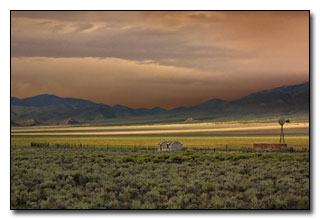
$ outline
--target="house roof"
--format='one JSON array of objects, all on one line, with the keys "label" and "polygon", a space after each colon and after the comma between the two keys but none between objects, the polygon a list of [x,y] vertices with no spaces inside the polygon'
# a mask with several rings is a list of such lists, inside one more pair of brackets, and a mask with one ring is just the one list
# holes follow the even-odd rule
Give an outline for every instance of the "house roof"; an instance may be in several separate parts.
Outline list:
[{"label": "house roof", "polygon": [[174,141],[162,141],[160,142],[156,145],[169,144],[171,145],[172,144],[182,144],[180,142]]}]

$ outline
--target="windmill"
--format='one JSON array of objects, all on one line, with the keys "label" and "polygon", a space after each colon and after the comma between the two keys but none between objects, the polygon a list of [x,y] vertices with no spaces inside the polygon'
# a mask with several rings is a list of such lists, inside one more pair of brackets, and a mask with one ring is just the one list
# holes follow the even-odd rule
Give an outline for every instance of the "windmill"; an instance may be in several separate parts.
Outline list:
[{"label": "windmill", "polygon": [[287,120],[286,120],[282,118],[280,119],[278,120],[280,121],[278,121],[281,127],[280,140],[280,144],[284,144],[285,143],[284,136],[283,126],[285,123],[289,123],[291,121]]}]

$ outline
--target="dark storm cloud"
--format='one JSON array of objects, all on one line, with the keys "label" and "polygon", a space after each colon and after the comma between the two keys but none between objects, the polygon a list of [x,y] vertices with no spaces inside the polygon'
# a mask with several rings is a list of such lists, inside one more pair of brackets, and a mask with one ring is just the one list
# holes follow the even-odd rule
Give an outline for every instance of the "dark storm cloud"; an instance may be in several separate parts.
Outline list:
[{"label": "dark storm cloud", "polygon": [[29,30],[35,34],[12,34],[12,55],[16,57],[41,56],[48,57],[114,57],[132,60],[152,60],[159,63],[182,66],[191,66],[190,61],[197,59],[212,59],[228,57],[241,57],[246,53],[241,53],[235,49],[228,48],[212,45],[201,45],[193,44],[190,39],[189,34],[184,32],[176,32],[165,30],[159,30],[143,27],[129,27],[122,30],[111,28],[107,25],[99,26],[91,32],[84,32],[95,27],[94,24],[86,23],[88,24],[72,24],[69,31],[63,33],[63,29],[68,29],[67,25],[61,24],[57,24],[49,28],[45,25],[38,28],[47,28],[51,30],[41,35]]}]

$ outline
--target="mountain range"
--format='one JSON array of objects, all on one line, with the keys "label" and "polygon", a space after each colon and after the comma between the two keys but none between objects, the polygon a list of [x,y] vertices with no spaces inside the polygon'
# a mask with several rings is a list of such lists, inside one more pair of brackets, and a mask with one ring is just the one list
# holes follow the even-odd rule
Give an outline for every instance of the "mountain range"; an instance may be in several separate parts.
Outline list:
[{"label": "mountain range", "polygon": [[256,119],[270,117],[286,117],[303,116],[308,118],[309,114],[309,82],[297,85],[280,87],[268,90],[257,92],[233,101],[227,101],[220,99],[212,99],[200,104],[189,107],[184,106],[169,110],[157,107],[151,109],[143,108],[132,108],[120,105],[108,106],[110,105],[95,103],[91,101],[73,98],[62,98],[54,95],[44,94],[21,99],[15,97],[11,97],[11,126],[28,125],[59,124],[69,124],[88,123],[108,121],[134,121],[157,122],[204,120],[236,120],[249,118]]}]

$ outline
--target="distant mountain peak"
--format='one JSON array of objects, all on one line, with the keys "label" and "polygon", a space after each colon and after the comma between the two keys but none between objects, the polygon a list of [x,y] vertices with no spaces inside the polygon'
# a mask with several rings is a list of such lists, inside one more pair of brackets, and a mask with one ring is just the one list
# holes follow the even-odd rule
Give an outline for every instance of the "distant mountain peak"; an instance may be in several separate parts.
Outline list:
[{"label": "distant mountain peak", "polygon": [[164,109],[158,106],[150,109],[144,108],[131,108],[119,104],[111,106],[103,104],[98,104],[87,100],[72,98],[62,98],[55,95],[47,94],[43,94],[31,97],[20,99],[15,97],[11,97],[11,123],[13,126],[24,125],[35,125],[44,123],[49,124],[63,121],[69,124],[75,124],[79,122],[106,120],[111,118],[114,122],[118,118],[131,118],[138,117],[147,121],[152,120],[163,121],[167,120],[174,121],[184,121],[191,118],[194,120],[214,120],[223,118],[224,120],[229,119],[236,120],[244,117],[253,118],[259,118],[267,116],[292,115],[309,115],[309,81],[305,83],[291,86],[285,86],[253,93],[249,95],[233,101],[227,101],[218,98],[214,98],[200,104],[189,107],[182,106],[169,110]]},{"label": "distant mountain peak", "polygon": [[158,106],[151,109],[152,110],[165,110],[165,109]]},{"label": "distant mountain peak", "polygon": [[61,97],[51,94],[40,94],[38,95],[37,95],[30,97],[27,98],[38,98],[40,97],[43,98],[61,98]]},{"label": "distant mountain peak", "polygon": [[123,105],[117,104],[115,105],[113,105],[112,108],[121,109],[131,109],[131,108]]},{"label": "distant mountain peak", "polygon": [[212,106],[217,106],[226,102],[225,100],[217,98],[216,98],[209,100],[198,105],[194,106],[191,107],[202,106],[209,106],[207,107]]}]

